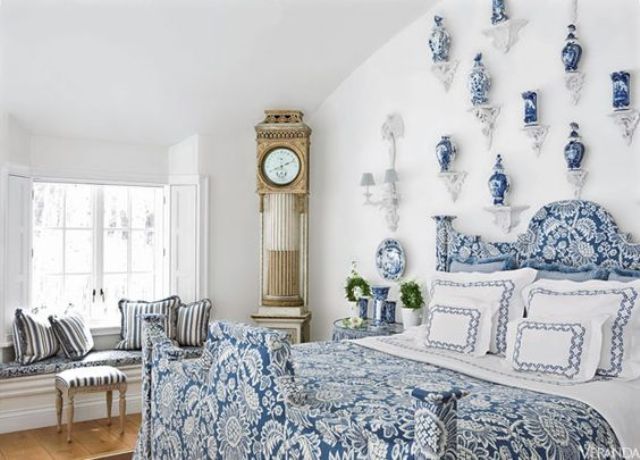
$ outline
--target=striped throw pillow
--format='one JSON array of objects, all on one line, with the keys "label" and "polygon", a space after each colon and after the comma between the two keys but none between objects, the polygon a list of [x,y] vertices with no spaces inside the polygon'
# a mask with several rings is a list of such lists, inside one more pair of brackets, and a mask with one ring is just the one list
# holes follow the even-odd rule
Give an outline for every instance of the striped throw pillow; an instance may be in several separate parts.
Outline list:
[{"label": "striped throw pillow", "polygon": [[52,327],[46,318],[40,318],[21,309],[17,309],[15,313],[15,317],[13,325],[13,342],[15,353],[15,360],[25,365],[56,355],[59,349],[59,345],[54,333]]},{"label": "striped throw pillow", "polygon": [[61,317],[53,315],[49,317],[49,321],[62,350],[68,359],[79,360],[86,356],[94,348],[94,342],[88,326],[81,315],[77,313],[73,313]]},{"label": "striped throw pillow", "polygon": [[175,321],[176,310],[180,302],[179,296],[172,296],[161,300],[148,302],[146,301],[133,301],[125,299],[120,300],[118,305],[121,315],[121,336],[122,340],[116,345],[116,349],[131,350],[140,350],[142,347],[142,315],[149,313],[161,314],[165,315],[164,326],[167,336],[171,339],[175,338]]},{"label": "striped throw pillow", "polygon": [[187,305],[182,304],[178,307],[177,316],[177,322],[176,339],[179,345],[184,346],[202,346],[207,336],[208,326],[212,305],[209,299],[204,299]]}]

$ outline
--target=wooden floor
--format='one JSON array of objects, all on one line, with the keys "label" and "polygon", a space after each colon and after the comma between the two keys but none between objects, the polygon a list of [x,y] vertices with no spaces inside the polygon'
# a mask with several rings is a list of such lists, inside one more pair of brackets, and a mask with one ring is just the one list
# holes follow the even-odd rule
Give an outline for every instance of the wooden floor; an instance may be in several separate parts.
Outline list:
[{"label": "wooden floor", "polygon": [[74,423],[71,443],[66,442],[66,425],[63,425],[62,433],[58,433],[55,426],[5,434],[0,434],[0,460],[39,460],[62,459],[83,459],[100,457],[111,452],[120,452],[129,451],[134,448],[140,422],[140,414],[127,415],[124,435],[119,434],[119,419],[114,416],[112,425],[108,426],[105,419]]}]

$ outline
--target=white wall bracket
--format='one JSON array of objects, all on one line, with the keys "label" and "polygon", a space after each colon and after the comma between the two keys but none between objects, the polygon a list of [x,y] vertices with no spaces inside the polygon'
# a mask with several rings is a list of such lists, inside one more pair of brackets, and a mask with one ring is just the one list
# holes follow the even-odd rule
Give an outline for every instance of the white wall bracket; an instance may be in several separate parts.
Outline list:
[{"label": "white wall bracket", "polygon": [[493,218],[493,223],[507,235],[513,228],[519,224],[520,220],[520,214],[530,207],[526,205],[520,206],[504,206],[495,205],[484,207],[484,210],[492,214]]},{"label": "white wall bracket", "polygon": [[455,61],[438,62],[433,64],[431,68],[432,72],[443,85],[446,91],[448,92],[454,78],[459,62],[460,61],[454,60]]},{"label": "white wall bracket", "polygon": [[574,105],[577,105],[580,99],[584,83],[585,75],[581,72],[578,71],[574,72],[569,72],[565,74],[565,88],[569,91],[571,103]]},{"label": "white wall bracket", "polygon": [[549,129],[549,125],[530,125],[524,127],[523,130],[529,138],[531,142],[532,149],[537,156],[541,154],[542,147],[546,139]]},{"label": "white wall bracket", "polygon": [[567,172],[567,179],[572,188],[574,198],[580,198],[582,190],[587,178],[588,172],[582,169],[568,169]]},{"label": "white wall bracket", "polygon": [[439,173],[439,178],[443,181],[452,200],[454,202],[457,200],[463,184],[467,175],[466,171],[448,171]]},{"label": "white wall bracket", "polygon": [[633,108],[629,109],[612,112],[609,116],[613,118],[615,124],[620,128],[622,136],[627,145],[631,145],[636,127],[637,127],[640,120],[640,111]]},{"label": "white wall bracket", "polygon": [[480,124],[482,133],[485,137],[487,144],[487,148],[490,149],[492,144],[493,134],[495,127],[495,123],[501,109],[500,106],[483,105],[470,108],[469,110]]},{"label": "white wall bracket", "polygon": [[508,53],[511,48],[518,40],[520,31],[529,21],[521,19],[509,19],[482,31],[483,35],[484,35],[491,39],[492,44],[495,48],[504,53]]}]

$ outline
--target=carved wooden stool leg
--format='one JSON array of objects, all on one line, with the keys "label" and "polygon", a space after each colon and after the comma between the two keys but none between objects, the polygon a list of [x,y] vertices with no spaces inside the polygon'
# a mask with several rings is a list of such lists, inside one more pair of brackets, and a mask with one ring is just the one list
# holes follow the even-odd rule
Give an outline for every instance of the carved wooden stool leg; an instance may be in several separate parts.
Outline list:
[{"label": "carved wooden stool leg", "polygon": [[57,431],[59,434],[62,430],[61,424],[62,420],[62,415],[63,401],[62,392],[61,390],[56,388],[56,403],[57,425]]},{"label": "carved wooden stool leg", "polygon": [[67,442],[71,443],[71,437],[73,420],[74,416],[74,395],[72,394],[68,394],[68,413],[67,432],[68,430],[67,438]]},{"label": "carved wooden stool leg", "polygon": [[107,416],[108,420],[106,424],[110,426],[112,422],[111,418],[112,408],[112,390],[108,390],[106,393],[107,414]]},{"label": "carved wooden stool leg", "polygon": [[119,405],[120,421],[120,431],[122,435],[124,433],[124,429],[126,413],[126,384],[121,386],[120,387]]}]

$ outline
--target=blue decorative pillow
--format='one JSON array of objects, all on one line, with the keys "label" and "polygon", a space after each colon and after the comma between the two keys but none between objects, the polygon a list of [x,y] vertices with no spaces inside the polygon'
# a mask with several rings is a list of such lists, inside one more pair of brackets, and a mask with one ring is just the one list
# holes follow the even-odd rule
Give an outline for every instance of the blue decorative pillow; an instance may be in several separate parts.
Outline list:
[{"label": "blue decorative pillow", "polygon": [[209,322],[212,305],[210,299],[204,299],[187,305],[182,304],[178,307],[177,314],[177,320],[176,339],[179,345],[186,346],[202,346],[207,336]]},{"label": "blue decorative pillow", "polygon": [[59,350],[59,344],[52,327],[48,320],[24,311],[18,308],[15,312],[15,317],[13,325],[13,342],[16,360],[24,365],[39,361],[57,354]]},{"label": "blue decorative pillow", "polygon": [[623,269],[617,268],[613,268],[609,273],[608,280],[612,281],[616,281],[627,282],[634,281],[640,279],[640,270]]},{"label": "blue decorative pillow", "polygon": [[115,349],[126,350],[140,350],[142,347],[142,315],[149,313],[161,314],[164,315],[164,327],[170,340],[175,338],[176,318],[176,310],[180,303],[180,298],[177,296],[172,296],[161,300],[149,302],[147,301],[133,301],[126,299],[119,300],[118,306],[121,314],[121,336],[122,340],[116,345]]},{"label": "blue decorative pillow", "polygon": [[553,279],[577,281],[598,280],[606,280],[608,276],[607,270],[598,267],[592,264],[585,265],[580,267],[571,267],[566,265],[545,263],[535,260],[528,260],[523,262],[522,266],[536,269],[538,271],[536,279]]},{"label": "blue decorative pillow", "polygon": [[83,317],[77,313],[72,313],[65,316],[49,316],[49,321],[62,350],[68,359],[79,360],[86,356],[94,348],[94,342],[90,331]]},{"label": "blue decorative pillow", "polygon": [[473,257],[465,259],[457,257],[452,257],[449,267],[449,272],[473,272],[490,273],[494,272],[514,269],[516,265],[514,257],[506,255],[508,256],[499,256],[491,258],[479,258]]}]

